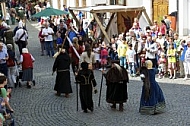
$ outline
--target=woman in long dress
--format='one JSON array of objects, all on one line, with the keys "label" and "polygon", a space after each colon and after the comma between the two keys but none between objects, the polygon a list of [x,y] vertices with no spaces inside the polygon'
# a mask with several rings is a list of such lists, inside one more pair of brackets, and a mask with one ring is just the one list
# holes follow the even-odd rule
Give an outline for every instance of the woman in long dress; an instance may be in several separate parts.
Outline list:
[{"label": "woman in long dress", "polygon": [[165,106],[165,99],[162,91],[160,87],[156,81],[155,78],[155,71],[152,67],[152,61],[148,60],[145,62],[145,66],[141,67],[140,72],[141,75],[140,76],[143,82],[142,93],[141,95],[140,106],[139,112],[142,114],[155,114],[159,113],[164,112]]},{"label": "woman in long dress", "polygon": [[68,54],[66,53],[65,49],[61,49],[60,53],[55,60],[53,67],[53,74],[56,71],[57,72],[55,86],[54,85],[54,90],[57,91],[56,95],[59,96],[62,94],[60,93],[65,93],[65,97],[67,98],[69,97],[69,93],[72,93],[72,91],[70,77],[70,58]]}]

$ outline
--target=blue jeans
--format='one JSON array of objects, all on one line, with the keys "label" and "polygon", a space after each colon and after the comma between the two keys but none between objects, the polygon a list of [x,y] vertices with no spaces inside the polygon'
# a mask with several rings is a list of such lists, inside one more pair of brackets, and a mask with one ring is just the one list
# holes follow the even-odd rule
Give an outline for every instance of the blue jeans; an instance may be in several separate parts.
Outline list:
[{"label": "blue jeans", "polygon": [[126,57],[120,57],[120,66],[123,66],[126,70]]},{"label": "blue jeans", "polygon": [[129,68],[130,74],[136,74],[135,65],[135,63],[130,63],[128,64]]},{"label": "blue jeans", "polygon": [[45,47],[47,55],[50,56],[50,52],[51,52],[51,56],[54,56],[54,50],[53,45],[53,41],[45,41]]}]

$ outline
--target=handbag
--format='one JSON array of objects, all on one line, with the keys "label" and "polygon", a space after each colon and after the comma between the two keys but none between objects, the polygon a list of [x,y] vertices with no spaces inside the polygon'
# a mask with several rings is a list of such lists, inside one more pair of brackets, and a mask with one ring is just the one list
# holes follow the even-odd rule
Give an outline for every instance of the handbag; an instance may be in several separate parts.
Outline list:
[{"label": "handbag", "polygon": [[5,62],[7,62],[7,66],[10,67],[16,66],[15,65],[15,63],[13,59],[9,57],[7,61]]}]

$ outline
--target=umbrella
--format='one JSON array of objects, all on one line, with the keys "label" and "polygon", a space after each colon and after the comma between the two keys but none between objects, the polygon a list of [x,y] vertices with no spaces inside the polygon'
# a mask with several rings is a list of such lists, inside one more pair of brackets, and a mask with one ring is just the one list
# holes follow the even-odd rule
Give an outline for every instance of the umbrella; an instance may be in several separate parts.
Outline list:
[{"label": "umbrella", "polygon": [[45,17],[53,15],[57,15],[70,14],[68,12],[56,9],[49,7],[45,9],[40,12],[39,12],[36,14],[32,15],[32,17],[43,17],[44,16]]}]

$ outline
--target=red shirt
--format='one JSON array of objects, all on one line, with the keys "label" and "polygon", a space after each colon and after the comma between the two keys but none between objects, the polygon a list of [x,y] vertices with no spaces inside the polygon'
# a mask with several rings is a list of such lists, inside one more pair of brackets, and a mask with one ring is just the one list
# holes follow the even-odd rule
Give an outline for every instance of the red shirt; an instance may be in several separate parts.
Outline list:
[{"label": "red shirt", "polygon": [[166,31],[164,30],[166,30],[166,26],[163,24],[160,28],[160,33],[161,31],[162,35],[165,35]]},{"label": "red shirt", "polygon": [[23,70],[30,68],[33,68],[33,62],[31,56],[31,54],[29,53],[23,53],[22,56],[23,56],[22,69]]},{"label": "red shirt", "polygon": [[[69,50],[69,54],[71,54],[71,56],[74,61],[76,65],[79,64],[79,59],[75,53],[75,51],[74,52],[73,47],[70,47]],[[81,55],[83,51],[83,47],[81,46],[80,45],[78,50],[75,50],[77,51],[79,55]]]}]

